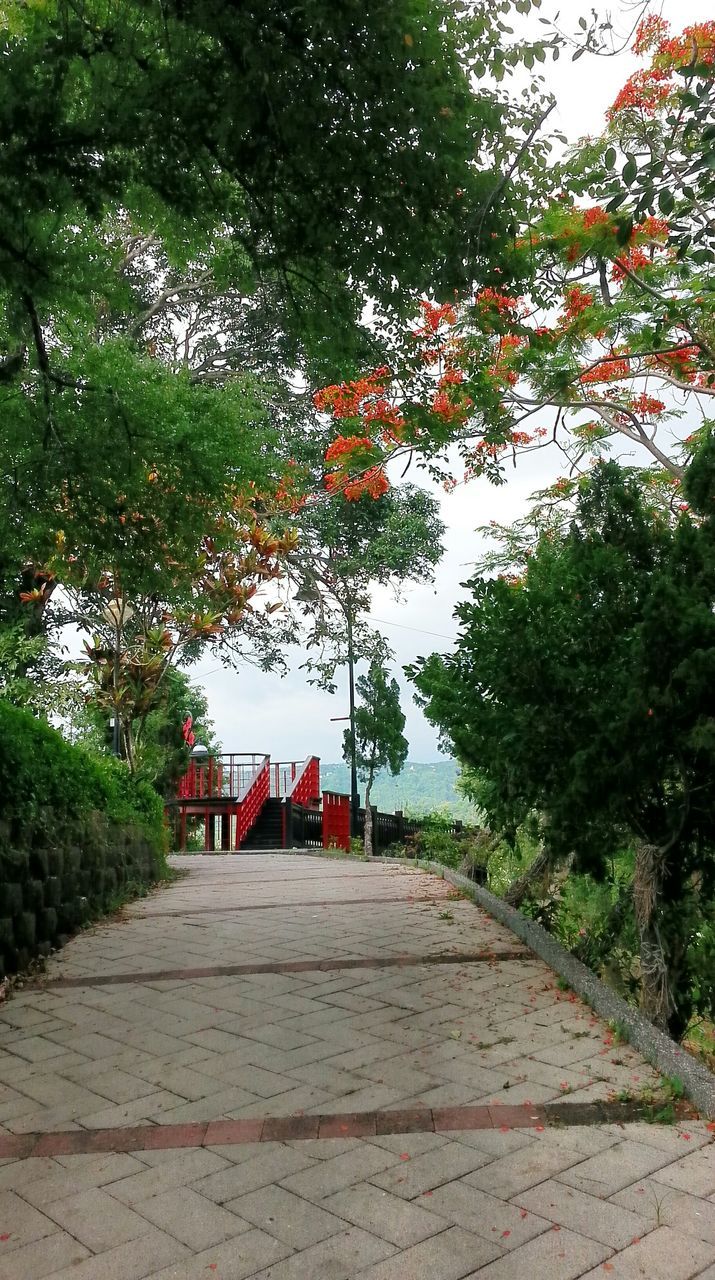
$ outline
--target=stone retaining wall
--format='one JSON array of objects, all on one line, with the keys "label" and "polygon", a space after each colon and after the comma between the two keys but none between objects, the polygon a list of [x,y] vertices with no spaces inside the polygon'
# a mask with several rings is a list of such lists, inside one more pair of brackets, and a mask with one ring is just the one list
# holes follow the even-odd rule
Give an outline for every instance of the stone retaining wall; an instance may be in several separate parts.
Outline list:
[{"label": "stone retaining wall", "polygon": [[0,824],[0,977],[23,970],[34,957],[45,955],[68,940],[69,936],[84,924],[150,887],[165,873],[162,855],[156,851],[156,843],[141,826],[120,823],[95,812],[64,825],[61,832],[52,832],[50,814],[44,824],[30,823],[23,839],[17,839],[17,824]]}]

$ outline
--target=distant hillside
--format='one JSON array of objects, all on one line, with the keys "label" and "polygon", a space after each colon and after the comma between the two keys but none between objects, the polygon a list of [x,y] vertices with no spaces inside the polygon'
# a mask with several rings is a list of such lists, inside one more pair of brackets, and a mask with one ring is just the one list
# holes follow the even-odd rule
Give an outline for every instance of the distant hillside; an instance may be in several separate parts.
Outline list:
[{"label": "distant hillside", "polygon": [[[400,810],[414,815],[438,811],[466,821],[475,821],[475,809],[454,789],[459,767],[453,759],[432,763],[408,762],[399,776],[393,779],[387,772],[379,775],[373,787],[372,802],[385,813]],[[343,763],[321,763],[321,784],[323,789],[349,793],[350,775],[348,766]],[[364,798],[364,787],[360,783],[361,802]]]}]

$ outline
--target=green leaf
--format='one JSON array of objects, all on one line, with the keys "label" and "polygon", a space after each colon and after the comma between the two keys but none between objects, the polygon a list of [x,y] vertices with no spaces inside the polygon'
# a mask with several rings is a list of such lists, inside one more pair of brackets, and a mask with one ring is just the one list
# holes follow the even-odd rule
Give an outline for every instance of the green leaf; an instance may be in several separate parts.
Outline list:
[{"label": "green leaf", "polygon": [[636,178],[638,170],[637,162],[634,156],[629,154],[626,163],[623,168],[621,177],[624,183],[628,186],[632,185]]}]

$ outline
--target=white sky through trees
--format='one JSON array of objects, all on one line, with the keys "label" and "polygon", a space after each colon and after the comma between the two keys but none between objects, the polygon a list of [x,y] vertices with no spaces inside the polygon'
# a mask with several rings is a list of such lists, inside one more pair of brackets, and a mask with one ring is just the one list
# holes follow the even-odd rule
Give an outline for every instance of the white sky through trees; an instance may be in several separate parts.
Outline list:
[{"label": "white sky through trees", "polygon": [[[452,610],[465,593],[459,587],[472,573],[472,565],[486,547],[474,528],[494,520],[507,524],[524,513],[531,493],[558,478],[563,457],[547,449],[520,459],[516,470],[508,470],[508,484],[495,487],[485,477],[460,486],[450,495],[437,489],[447,530],[444,556],[438,567],[434,586],[409,586],[398,603],[388,590],[376,590],[373,601],[373,624],[383,631],[396,655],[395,674],[401,683],[410,760],[430,761],[440,759],[435,732],[412,701],[411,688],[400,669],[419,655],[450,648],[448,637],[457,634]],[[210,654],[190,670],[191,678],[204,686],[218,736],[225,750],[267,752],[276,760],[300,759],[313,752],[327,761],[340,761],[344,722],[331,722],[331,718],[348,714],[346,671],[339,671],[340,691],[333,697],[310,687],[299,668],[300,652],[290,654],[292,670],[286,678],[258,672],[247,666],[225,671]],[[573,141],[584,135],[601,133],[604,113],[639,62],[626,52],[614,58],[584,56],[574,64],[564,53],[557,64],[546,63],[544,72],[549,89],[556,94],[558,105],[549,123]],[[685,26],[713,18],[712,0],[664,0],[651,6],[650,12],[661,13],[676,33]],[[540,14],[549,17],[559,10],[561,29],[576,30],[579,13],[590,14],[590,7],[574,0],[561,0],[560,4],[543,1]],[[630,29],[635,9],[630,0],[616,0],[610,7],[614,27],[624,33]],[[427,478],[412,465],[409,480],[428,485]]]}]

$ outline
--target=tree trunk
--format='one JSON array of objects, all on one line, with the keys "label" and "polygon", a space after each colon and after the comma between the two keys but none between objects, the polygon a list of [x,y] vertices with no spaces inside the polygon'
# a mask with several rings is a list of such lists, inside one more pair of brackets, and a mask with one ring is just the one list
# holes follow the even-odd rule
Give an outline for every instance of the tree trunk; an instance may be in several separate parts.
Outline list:
[{"label": "tree trunk", "polygon": [[662,900],[665,855],[659,847],[651,844],[639,843],[636,850],[633,883],[634,910],[639,942],[642,992],[641,999],[643,1012],[655,1026],[667,1030],[669,1018],[674,1009],[667,958],[658,925],[658,921]]},{"label": "tree trunk", "polygon": [[532,863],[520,876],[513,880],[504,896],[507,903],[515,908],[519,908],[533,886],[552,869],[554,861],[548,845],[543,844],[538,854]]},{"label": "tree trunk", "polygon": [[364,848],[365,857],[371,857],[373,853],[373,815],[370,800],[372,781],[371,777],[367,782],[365,796]]}]

